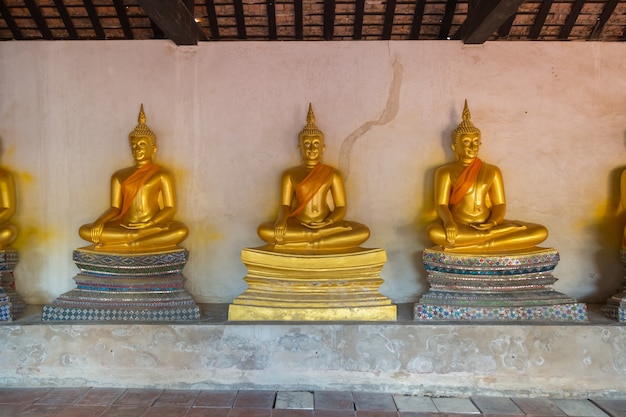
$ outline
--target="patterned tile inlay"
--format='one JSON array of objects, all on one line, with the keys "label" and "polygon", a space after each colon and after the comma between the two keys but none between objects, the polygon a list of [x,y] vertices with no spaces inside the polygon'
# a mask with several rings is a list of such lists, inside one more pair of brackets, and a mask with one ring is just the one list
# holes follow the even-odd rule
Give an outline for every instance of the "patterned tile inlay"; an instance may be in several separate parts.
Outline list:
[{"label": "patterned tile inlay", "polygon": [[483,308],[451,306],[417,305],[415,311],[415,320],[516,320],[520,321],[531,320],[568,321],[585,321],[587,318],[587,309],[585,304],[581,303],[571,304],[516,308],[495,307],[493,308]]},{"label": "patterned tile inlay", "polygon": [[424,264],[428,272],[429,290],[414,307],[414,320],[535,320],[558,321],[583,321],[587,319],[587,309],[585,305],[566,295],[553,290],[550,286],[558,280],[550,273],[558,265],[559,257],[558,250],[543,248],[536,248],[515,254],[510,252],[486,254],[454,253],[432,248],[424,250],[423,255]]},{"label": "patterned tile inlay", "polygon": [[73,259],[79,269],[90,274],[103,275],[117,275],[146,276],[172,274],[177,274],[181,273],[188,260],[189,251],[180,248],[175,250],[165,252],[146,254],[122,254],[100,253],[84,249],[76,249],[73,254]]},{"label": "patterned tile inlay", "polygon": [[545,249],[517,254],[513,253],[505,253],[485,255],[481,254],[466,254],[447,252],[435,249],[424,249],[423,254],[423,259],[426,270],[459,274],[482,275],[500,275],[523,274],[551,271],[555,268],[559,261],[559,252],[553,249]]},{"label": "patterned tile inlay", "polygon": [[[26,304],[21,296],[15,291],[15,280],[13,272],[19,261],[19,252],[11,248],[0,249],[0,307],[2,311],[0,314],[0,321],[10,321],[19,318],[25,310]],[[8,308],[8,318],[4,310]]]},{"label": "patterned tile inlay", "polygon": [[[603,306],[602,312],[608,317],[621,323],[626,323],[626,287],[625,285],[620,293],[614,295],[607,300],[607,305]],[[626,250],[621,248],[620,253],[620,259],[626,276]]]},{"label": "patterned tile inlay", "polygon": [[181,272],[188,258],[188,251],[179,248],[172,251],[147,254],[131,254],[127,256],[121,254],[99,253],[82,249],[74,250],[74,259],[82,272],[74,278],[77,284],[76,288],[59,296],[53,304],[44,306],[42,321],[49,321],[150,321],[183,321],[200,319],[200,309],[184,287],[185,278]]}]

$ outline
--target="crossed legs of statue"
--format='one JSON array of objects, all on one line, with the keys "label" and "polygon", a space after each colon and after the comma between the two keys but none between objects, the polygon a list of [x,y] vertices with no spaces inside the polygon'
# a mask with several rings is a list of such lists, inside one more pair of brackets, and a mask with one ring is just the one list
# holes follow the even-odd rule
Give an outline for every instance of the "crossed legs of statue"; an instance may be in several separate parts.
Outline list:
[{"label": "crossed legs of statue", "polygon": [[370,235],[369,228],[362,224],[350,221],[343,221],[323,228],[317,229],[310,228],[303,225],[296,219],[290,218],[288,221],[286,230],[282,243],[277,243],[275,237],[275,227],[273,222],[266,222],[261,224],[258,228],[258,235],[266,242],[274,245],[275,249],[314,250],[344,249],[357,247],[368,239]]},{"label": "crossed legs of statue", "polygon": [[516,250],[533,247],[546,239],[548,235],[548,231],[544,226],[537,224],[518,221],[511,221],[505,220],[503,223],[488,230],[482,231],[475,229],[470,226],[462,224],[458,225],[458,234],[453,246],[446,239],[446,234],[442,224],[438,223],[433,224],[427,229],[427,233],[432,242],[443,247],[447,251],[469,252],[482,251]]}]

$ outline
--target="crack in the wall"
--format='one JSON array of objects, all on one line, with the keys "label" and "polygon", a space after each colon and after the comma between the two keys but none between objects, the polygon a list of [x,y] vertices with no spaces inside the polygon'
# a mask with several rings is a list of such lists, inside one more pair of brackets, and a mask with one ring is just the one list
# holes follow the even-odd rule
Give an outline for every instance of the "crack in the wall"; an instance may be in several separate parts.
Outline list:
[{"label": "crack in the wall", "polygon": [[343,141],[340,149],[339,162],[339,167],[344,177],[347,181],[350,171],[350,159],[353,147],[357,140],[364,135],[375,126],[387,124],[395,118],[399,110],[399,100],[403,76],[403,67],[395,57],[392,63],[393,74],[387,97],[387,101],[383,110],[376,120],[367,121],[355,130]]}]

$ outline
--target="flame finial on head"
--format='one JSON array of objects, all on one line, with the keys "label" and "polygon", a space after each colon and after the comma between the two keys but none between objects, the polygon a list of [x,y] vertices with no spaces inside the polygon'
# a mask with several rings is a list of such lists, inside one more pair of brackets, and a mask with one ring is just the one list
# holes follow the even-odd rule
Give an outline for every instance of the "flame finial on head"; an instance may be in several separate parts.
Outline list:
[{"label": "flame finial on head", "polygon": [[307,123],[299,135],[299,139],[305,136],[318,136],[324,138],[323,132],[319,130],[315,123],[315,116],[312,107],[312,103],[309,103],[309,109],[307,115]]},{"label": "flame finial on head", "polygon": [[462,134],[477,133],[480,135],[480,131],[471,121],[471,115],[466,98],[462,115],[462,121],[452,133],[452,142],[456,143]]},{"label": "flame finial on head", "polygon": [[143,106],[143,103],[141,103],[140,110],[138,117],[138,123],[134,129],[134,130],[129,133],[129,138],[136,137],[143,137],[150,138],[153,144],[156,145],[156,136],[149,128],[146,123],[146,117]]}]

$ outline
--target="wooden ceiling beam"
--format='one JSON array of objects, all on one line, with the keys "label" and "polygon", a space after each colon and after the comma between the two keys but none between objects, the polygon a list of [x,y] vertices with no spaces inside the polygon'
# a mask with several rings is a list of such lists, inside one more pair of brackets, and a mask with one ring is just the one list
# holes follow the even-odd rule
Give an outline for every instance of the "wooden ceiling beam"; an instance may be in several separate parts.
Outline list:
[{"label": "wooden ceiling beam", "polygon": [[451,26],[455,11],[456,10],[457,0],[447,0],[445,10],[440,29],[438,39],[443,40],[449,39]]},{"label": "wooden ceiling beam", "polygon": [[146,13],[150,19],[156,23],[168,39],[172,40],[177,45],[197,45],[198,40],[208,40],[198,24],[197,23],[193,14],[193,2],[190,9],[187,1],[179,0],[137,0],[138,4]]},{"label": "wooden ceiling beam", "polygon": [[458,31],[454,36],[455,39],[462,39],[465,44],[481,44],[488,40],[492,35],[496,31],[505,24],[510,17],[515,14],[524,0],[480,0],[474,7],[469,10],[468,16]]},{"label": "wooden ceiling beam", "polygon": [[589,38],[591,40],[596,40],[600,39],[603,29],[615,10],[616,7],[619,2],[618,0],[609,0],[606,4],[600,17],[596,23],[592,32]]},{"label": "wooden ceiling beam", "polygon": [[243,4],[242,0],[233,0],[237,29],[238,39],[243,40],[247,39],[247,35],[245,21],[244,13]]},{"label": "wooden ceiling beam", "polygon": [[532,28],[531,29],[529,35],[529,39],[536,40],[539,36],[544,25],[547,17],[552,6],[553,0],[544,0],[541,5]]},{"label": "wooden ceiling beam", "polygon": [[584,6],[585,0],[576,0],[572,5],[570,12],[566,19],[565,23],[561,30],[559,34],[558,39],[563,40],[567,40],[579,16],[583,6]]},{"label": "wooden ceiling beam", "polygon": [[295,27],[295,34],[296,40],[303,40],[303,0],[294,0]]},{"label": "wooden ceiling beam", "polygon": [[277,40],[277,32],[276,15],[275,0],[266,0],[266,9],[268,24],[268,36],[270,40]]},{"label": "wooden ceiling beam", "polygon": [[215,0],[206,0],[205,3],[207,11],[207,16],[209,23],[209,27],[211,39],[215,40],[219,40],[220,38],[219,28],[217,19],[217,15],[215,5]]},{"label": "wooden ceiling beam", "polygon": [[70,16],[62,0],[54,0],[54,3],[64,24],[67,31],[70,39],[74,40],[78,39],[78,35]]},{"label": "wooden ceiling beam", "polygon": [[335,7],[336,3],[335,0],[324,0],[324,25],[323,32],[325,40],[333,40],[334,32],[335,11]]},{"label": "wooden ceiling beam", "polygon": [[355,5],[355,11],[353,35],[353,40],[361,40],[362,38],[363,23],[364,17],[365,0],[356,0]]},{"label": "wooden ceiling beam", "polygon": [[409,36],[411,40],[418,40],[420,35],[422,20],[423,20],[426,0],[416,0],[416,4],[412,24],[410,34]]},{"label": "wooden ceiling beam", "polygon": [[125,38],[126,39],[134,39],[134,35],[126,11],[126,7],[124,4],[123,0],[114,0],[114,5],[118,19],[119,19]]},{"label": "wooden ceiling beam", "polygon": [[396,5],[396,0],[387,0],[386,5],[382,37],[383,40],[390,40],[391,38],[392,31]]},{"label": "wooden ceiling beam", "polygon": [[94,31],[97,39],[105,40],[106,36],[101,24],[98,16],[97,11],[92,1],[93,0],[84,0],[84,4],[86,9]]},{"label": "wooden ceiling beam", "polygon": [[13,39],[20,40],[24,39],[22,33],[12,16],[9,9],[5,4],[4,0],[0,0],[0,13],[5,21],[11,32],[12,33]]},{"label": "wooden ceiling beam", "polygon": [[498,35],[500,38],[504,38],[508,37],[509,34],[517,14],[512,14],[498,30]]},{"label": "wooden ceiling beam", "polygon": [[41,34],[44,39],[49,40],[53,39],[53,36],[38,6],[34,0],[25,0],[24,2],[28,9],[32,18],[35,22]]}]

